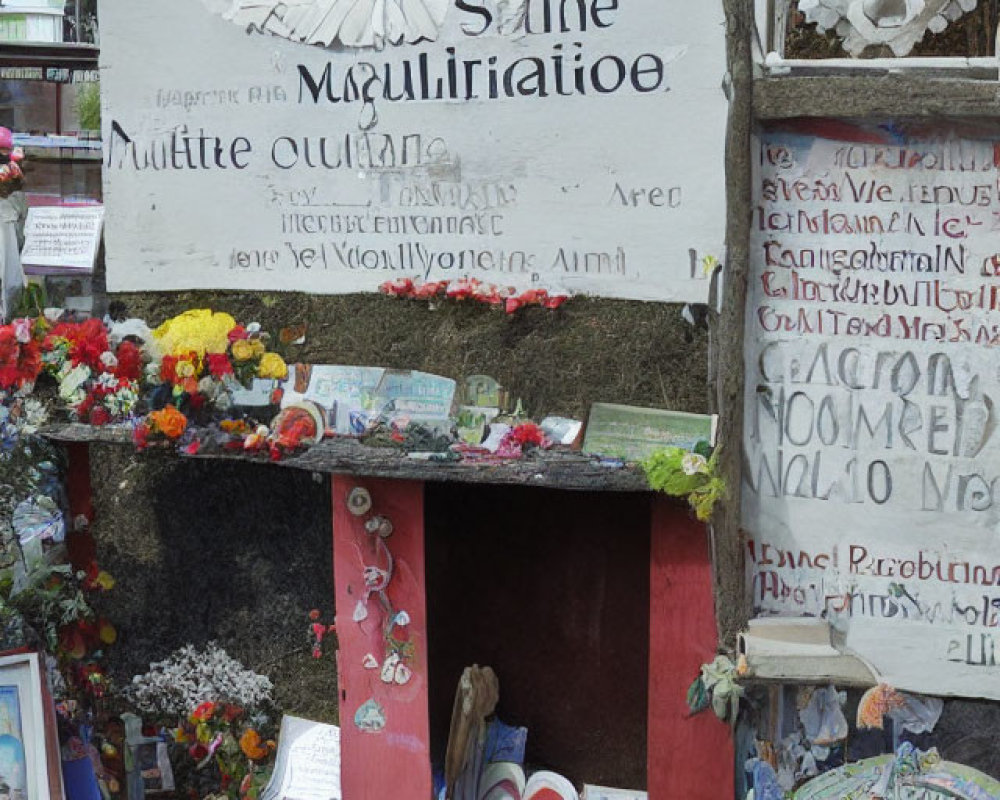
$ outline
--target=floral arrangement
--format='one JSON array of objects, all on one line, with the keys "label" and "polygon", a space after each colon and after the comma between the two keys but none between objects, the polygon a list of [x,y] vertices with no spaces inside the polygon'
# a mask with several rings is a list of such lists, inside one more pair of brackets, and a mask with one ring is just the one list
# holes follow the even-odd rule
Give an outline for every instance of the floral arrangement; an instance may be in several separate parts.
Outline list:
[{"label": "floral arrangement", "polygon": [[565,295],[551,295],[544,289],[532,289],[519,293],[512,287],[501,287],[483,282],[474,278],[463,278],[453,281],[415,282],[410,277],[386,282],[379,287],[379,291],[390,296],[421,300],[434,300],[442,297],[451,300],[470,300],[488,305],[503,308],[508,315],[527,306],[539,306],[549,309],[556,309],[569,298]]},{"label": "floral arrangement", "polygon": [[237,385],[249,386],[254,378],[279,380],[287,377],[287,367],[280,355],[267,349],[268,335],[262,331],[259,323],[241,327],[230,315],[205,309],[193,309],[168,320],[151,333],[159,358],[153,358],[147,368],[147,381],[153,387],[152,404],[156,409],[171,404],[181,411],[195,415],[212,406],[224,411],[231,405],[230,393]]},{"label": "floral arrangement", "polygon": [[217,796],[233,798],[255,798],[266,783],[276,744],[260,732],[270,727],[270,717],[266,711],[271,702],[273,686],[269,679],[246,668],[215,643],[211,642],[201,651],[188,644],[163,661],[151,664],[149,672],[135,677],[123,693],[125,699],[140,710],[161,720],[171,729],[175,750],[171,761],[177,761],[175,772],[180,782],[187,785],[196,797]]},{"label": "floral arrangement", "polygon": [[276,749],[276,741],[264,738],[248,721],[246,709],[232,703],[207,701],[198,705],[173,731],[174,742],[186,747],[186,754],[196,772],[206,773],[207,780],[198,783],[216,784],[218,793],[225,797],[238,798],[256,797],[260,789],[265,785],[270,772],[268,765]]},{"label": "floral arrangement", "polygon": [[11,161],[0,166],[0,198],[4,198],[8,197],[13,193],[22,190],[24,186],[24,175],[22,170],[17,162],[23,157],[19,147],[11,154]]},{"label": "floral arrangement", "polygon": [[202,651],[189,644],[174,652],[163,661],[152,663],[148,672],[134,677],[131,684],[123,692],[129,702],[143,712],[178,718],[185,718],[204,702],[229,702],[246,709],[253,709],[271,701],[273,686],[269,678],[247,669],[214,642],[210,642]]},{"label": "floral arrangement", "polygon": [[693,452],[675,447],[665,448],[654,453],[641,463],[650,487],[672,496],[686,497],[699,520],[706,521],[711,517],[715,504],[725,493],[725,482],[717,473],[717,459],[706,443],[699,443]]},{"label": "floral arrangement", "polygon": [[0,391],[17,391],[30,392],[42,368],[41,346],[38,338],[39,328],[33,321],[26,319],[17,319],[7,325],[0,325]]},{"label": "floral arrangement", "polygon": [[118,637],[113,625],[95,612],[90,598],[115,586],[113,578],[92,561],[83,569],[74,569],[58,545],[66,538],[68,526],[82,532],[86,525],[85,516],[67,524],[63,453],[36,433],[47,417],[42,402],[10,391],[0,391],[0,522],[0,631],[5,650],[27,645],[39,646],[58,661],[60,672],[54,673],[59,691],[99,699],[109,686],[103,668],[103,653]]},{"label": "floral arrangement", "polygon": [[88,319],[82,322],[60,322],[53,327],[44,335],[42,360],[46,372],[57,381],[60,400],[68,407],[74,418],[97,426],[128,418],[136,408],[141,392],[142,354],[136,344],[126,339],[113,348],[110,343],[107,330],[100,320]]}]

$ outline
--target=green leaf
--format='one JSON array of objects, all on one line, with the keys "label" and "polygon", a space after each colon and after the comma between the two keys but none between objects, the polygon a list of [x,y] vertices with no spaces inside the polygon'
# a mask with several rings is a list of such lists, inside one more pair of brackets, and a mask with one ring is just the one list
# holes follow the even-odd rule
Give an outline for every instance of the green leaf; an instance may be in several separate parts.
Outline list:
[{"label": "green leaf", "polygon": [[706,709],[709,704],[709,696],[704,683],[700,675],[692,682],[687,693],[687,703],[692,715],[696,714]]}]

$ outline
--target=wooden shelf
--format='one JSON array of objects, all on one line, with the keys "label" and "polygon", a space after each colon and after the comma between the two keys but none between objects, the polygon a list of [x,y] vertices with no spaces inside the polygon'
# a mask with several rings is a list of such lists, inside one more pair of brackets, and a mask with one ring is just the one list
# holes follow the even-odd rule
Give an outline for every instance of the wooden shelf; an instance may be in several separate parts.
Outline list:
[{"label": "wooden shelf", "polygon": [[[455,462],[434,462],[411,457],[393,448],[367,446],[350,439],[329,439],[299,453],[274,462],[238,454],[200,454],[182,458],[247,461],[324,473],[423,481],[532,486],[579,491],[646,492],[650,490],[641,469],[634,465],[619,466],[586,454],[562,450],[541,451],[529,457],[498,464],[482,464]],[[110,444],[133,446],[129,428],[122,426],[91,426],[71,423],[46,426],[41,432],[47,439],[65,443]]]}]

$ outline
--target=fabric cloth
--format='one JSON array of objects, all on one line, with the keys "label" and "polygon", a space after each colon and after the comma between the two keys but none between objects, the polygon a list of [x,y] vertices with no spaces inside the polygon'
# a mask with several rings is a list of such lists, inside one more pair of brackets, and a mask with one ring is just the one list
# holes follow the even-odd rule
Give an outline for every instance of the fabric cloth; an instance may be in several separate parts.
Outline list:
[{"label": "fabric cloth", "polygon": [[0,318],[6,321],[10,319],[18,294],[24,286],[26,282],[20,258],[20,250],[23,234],[23,223],[27,213],[27,205],[23,193],[16,192],[9,197],[0,199]]}]

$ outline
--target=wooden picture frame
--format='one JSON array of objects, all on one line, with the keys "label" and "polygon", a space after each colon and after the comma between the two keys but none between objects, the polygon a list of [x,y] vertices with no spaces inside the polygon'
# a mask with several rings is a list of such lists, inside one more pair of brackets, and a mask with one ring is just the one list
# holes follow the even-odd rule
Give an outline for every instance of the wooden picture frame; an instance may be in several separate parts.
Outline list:
[{"label": "wooden picture frame", "polygon": [[51,709],[51,700],[45,687],[42,660],[38,653],[31,652],[0,653],[0,796],[6,794],[9,800],[60,800],[62,793],[59,775],[58,748],[54,714]]}]

